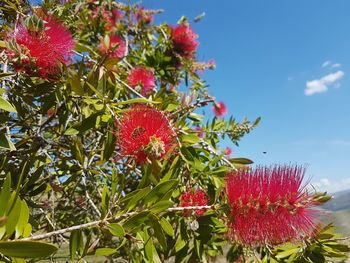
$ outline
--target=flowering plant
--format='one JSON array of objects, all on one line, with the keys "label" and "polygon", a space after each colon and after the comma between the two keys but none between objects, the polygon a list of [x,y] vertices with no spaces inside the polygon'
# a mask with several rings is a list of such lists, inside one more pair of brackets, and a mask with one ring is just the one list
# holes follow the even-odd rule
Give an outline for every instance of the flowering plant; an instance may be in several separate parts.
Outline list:
[{"label": "flowering plant", "polygon": [[208,86],[199,73],[216,67],[213,61],[203,62],[196,59],[199,38],[185,17],[181,18],[176,25],[154,24],[154,16],[163,10],[149,10],[138,5],[126,5],[115,1],[71,0],[67,1],[47,0],[40,6],[32,6],[26,1],[3,0],[0,4],[1,33],[0,50],[1,60],[0,119],[0,259],[5,262],[20,262],[46,259],[84,262],[109,260],[113,262],[207,262],[225,254],[229,261],[289,262],[293,261],[312,262],[316,259],[344,258],[347,248],[332,231],[332,226],[321,226],[315,206],[328,200],[327,194],[310,192],[303,184],[304,169],[298,166],[252,167],[249,159],[239,157],[228,147],[221,147],[220,141],[227,138],[236,146],[242,137],[256,127],[260,120],[239,122],[233,118],[225,118],[229,111],[224,102],[218,101],[209,93]]}]

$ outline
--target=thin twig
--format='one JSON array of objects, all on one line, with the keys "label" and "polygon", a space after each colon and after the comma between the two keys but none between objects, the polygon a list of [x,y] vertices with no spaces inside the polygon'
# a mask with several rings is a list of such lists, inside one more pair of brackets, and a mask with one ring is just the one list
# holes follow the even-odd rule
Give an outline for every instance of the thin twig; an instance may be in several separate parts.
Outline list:
[{"label": "thin twig", "polygon": [[217,156],[221,156],[221,160],[231,168],[235,170],[237,170],[233,164],[226,158],[215,151],[215,149],[202,139],[200,139],[200,143],[203,147],[204,148],[210,152],[212,154]]},{"label": "thin twig", "polygon": [[118,82],[122,84],[127,88],[133,93],[139,97],[141,98],[148,99],[142,95],[126,83],[123,81],[115,74],[115,78]]},{"label": "thin twig", "polygon": [[188,113],[191,111],[195,110],[196,108],[205,106],[209,103],[211,102],[215,102],[216,101],[212,98],[209,98],[204,100],[196,99],[198,100],[194,103],[186,107],[178,109],[178,110],[172,113],[171,114],[169,118],[173,118],[174,117],[178,114],[183,112]]},{"label": "thin twig", "polygon": [[[91,222],[62,229],[50,232],[43,234],[36,235],[26,238],[20,239],[21,241],[38,240],[49,238],[53,236],[59,235],[77,230],[84,229],[92,227],[107,225],[111,222],[116,222],[121,220],[132,216],[137,214],[137,212],[130,212],[119,216],[105,219],[98,220]],[[167,210],[168,212],[172,212],[190,210],[196,210],[209,209],[213,208],[213,205],[205,206],[196,206],[180,207],[176,207],[168,208]]]},{"label": "thin twig", "polygon": [[87,199],[89,204],[93,209],[93,210],[96,214],[98,217],[99,218],[101,217],[101,213],[95,204],[92,200],[87,190],[86,178],[85,171],[83,173],[82,179],[82,183],[85,189],[85,193],[86,199]]},{"label": "thin twig", "polygon": [[[112,2],[113,5],[119,9],[124,10],[125,10],[129,9],[129,5],[127,5],[121,2]],[[144,9],[143,11],[149,14],[158,14],[164,12],[164,10],[162,9]]]},{"label": "thin twig", "polygon": [[72,50],[73,53],[83,58],[83,59],[87,58],[88,61],[95,63],[97,63],[97,61],[93,59],[88,55],[82,54],[74,50]]}]

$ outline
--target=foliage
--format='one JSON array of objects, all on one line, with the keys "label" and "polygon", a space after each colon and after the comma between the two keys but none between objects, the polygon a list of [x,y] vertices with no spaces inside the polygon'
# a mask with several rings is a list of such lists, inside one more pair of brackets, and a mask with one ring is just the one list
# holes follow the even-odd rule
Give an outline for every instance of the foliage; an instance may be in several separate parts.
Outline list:
[{"label": "foliage", "polygon": [[[28,1],[6,0],[0,3],[1,35],[0,48],[2,64],[0,98],[0,258],[6,262],[23,262],[25,258],[56,260],[54,254],[58,248],[69,250],[71,261],[81,261],[88,256],[105,257],[109,260],[124,259],[131,262],[165,262],[170,259],[179,262],[207,262],[212,258],[223,254],[224,248],[232,242],[227,239],[228,223],[231,219],[225,191],[225,177],[228,172],[251,165],[252,161],[245,158],[228,158],[220,147],[223,138],[237,145],[240,139],[257,126],[260,120],[239,122],[233,118],[225,119],[218,116],[211,119],[207,116],[208,110],[200,111],[200,107],[223,105],[208,93],[208,85],[201,77],[203,70],[215,68],[212,62],[198,62],[195,57],[197,36],[188,26],[188,20],[183,16],[178,22],[180,31],[167,24],[153,24],[153,16],[163,10],[149,10],[112,1],[75,0],[67,1],[45,0],[41,7],[30,5]],[[235,243],[226,256],[230,261],[255,255],[265,261],[311,260],[315,258],[342,257],[347,248],[337,242],[337,237],[325,230],[302,244],[289,244],[274,248],[264,247],[251,249]],[[150,119],[150,125],[160,119],[168,124],[175,136],[174,146],[165,149],[154,130],[149,145],[143,145],[142,152],[146,155],[141,162],[131,154],[126,154],[121,150],[124,142],[119,136],[120,122],[133,109],[146,104],[164,117]],[[12,37],[23,22],[39,40],[48,24],[44,21],[47,15],[62,23],[73,35],[75,47],[72,53],[65,52],[62,61],[46,64],[55,67],[49,74],[41,74],[39,60]],[[206,206],[181,205],[181,194],[199,190],[205,193]],[[136,68],[147,68],[147,74],[139,73],[148,80],[146,90],[134,80],[128,85],[129,74]],[[136,137],[143,134],[143,128],[135,127],[130,135]],[[191,41],[182,47],[182,41]],[[69,46],[55,41],[57,45]],[[192,200],[191,204],[200,204]],[[70,62],[65,58],[71,56]]]}]

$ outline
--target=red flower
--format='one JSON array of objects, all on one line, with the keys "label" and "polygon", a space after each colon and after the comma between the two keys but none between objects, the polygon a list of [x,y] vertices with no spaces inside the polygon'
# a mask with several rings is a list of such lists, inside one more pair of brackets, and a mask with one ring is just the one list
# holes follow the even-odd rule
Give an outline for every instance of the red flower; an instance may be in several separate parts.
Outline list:
[{"label": "red flower", "polygon": [[174,28],[172,28],[172,36],[174,47],[175,52],[182,56],[187,58],[191,58],[195,52],[199,44],[197,40],[198,36],[194,32],[188,25],[179,25]]},{"label": "red flower", "polygon": [[136,159],[137,163],[141,163],[147,160],[164,158],[175,148],[175,133],[163,113],[151,107],[144,105],[137,105],[127,111],[122,115],[118,124],[118,128],[116,135],[118,139],[118,143],[121,148],[121,156],[131,156]]},{"label": "red flower", "polygon": [[143,7],[139,6],[136,11],[135,15],[136,19],[138,22],[142,22],[148,24],[153,22],[153,16],[148,12]]},{"label": "red flower", "polygon": [[[43,28],[37,31],[33,31],[27,28],[24,24],[20,24],[17,31],[14,34],[14,40],[20,47],[22,52],[21,56],[26,56],[32,59],[37,69],[38,75],[44,78],[57,77],[61,71],[60,66],[63,64],[67,65],[70,61],[72,54],[72,50],[74,46],[74,41],[69,31],[60,23],[50,16],[46,16]],[[32,66],[28,67],[29,63],[25,63],[23,66],[24,71],[28,73],[33,74]],[[17,63],[16,68],[20,68]]]},{"label": "red flower", "polygon": [[[209,203],[208,202],[206,195],[203,190],[198,190],[194,191],[188,191],[181,195],[180,198],[180,205],[181,207],[200,206],[205,206]],[[205,211],[205,209],[199,209],[194,212],[199,216],[203,215]],[[192,211],[190,210],[185,210],[184,213],[185,216],[190,216]]]},{"label": "red flower", "polygon": [[258,167],[254,169],[242,170],[228,174],[227,181],[227,194],[231,209],[230,233],[233,239],[249,246],[257,246],[265,244],[276,245],[288,241],[300,239],[311,233],[315,226],[314,213],[312,209],[314,203],[309,195],[301,184],[305,173],[305,169],[297,166],[293,167],[289,166],[276,166],[272,167]]},{"label": "red flower", "polygon": [[123,58],[125,54],[126,49],[126,45],[125,42],[120,36],[116,35],[113,35],[109,37],[109,41],[106,41],[109,43],[106,43],[105,39],[101,39],[99,47],[101,53],[106,54],[108,57],[113,58]]},{"label": "red flower", "polygon": [[204,130],[200,127],[195,127],[195,131],[196,131],[199,138],[204,138],[205,134]]},{"label": "red flower", "polygon": [[227,156],[230,156],[232,153],[232,149],[230,147],[226,147],[224,150],[224,154]]},{"label": "red flower", "polygon": [[116,24],[120,19],[123,15],[117,8],[113,8],[111,11],[107,10],[104,10],[102,13],[102,17],[106,20],[106,24],[105,29],[111,31],[115,28]]},{"label": "red flower", "polygon": [[138,67],[133,69],[127,79],[128,83],[132,88],[141,87],[141,93],[142,95],[146,95],[150,93],[155,86],[155,77],[152,71],[142,67]]},{"label": "red flower", "polygon": [[225,104],[222,102],[218,102],[220,103],[215,103],[212,108],[213,111],[215,115],[219,117],[219,116],[223,116],[227,113],[227,109]]}]

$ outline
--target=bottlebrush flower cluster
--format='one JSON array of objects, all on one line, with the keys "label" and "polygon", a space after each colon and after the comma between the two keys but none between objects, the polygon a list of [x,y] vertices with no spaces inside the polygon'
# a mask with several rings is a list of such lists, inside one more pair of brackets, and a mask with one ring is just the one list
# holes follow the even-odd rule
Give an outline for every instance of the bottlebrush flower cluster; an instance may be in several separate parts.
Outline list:
[{"label": "bottlebrush flower cluster", "polygon": [[90,3],[90,8],[93,10],[91,14],[91,18],[94,20],[98,19],[98,23],[103,25],[104,23],[104,28],[109,31],[113,31],[115,28],[117,24],[123,16],[123,13],[117,8],[111,8],[113,9],[108,8],[108,5],[104,5],[100,6],[95,2],[96,3]]},{"label": "bottlebrush flower cluster", "polygon": [[314,203],[309,195],[301,184],[306,170],[302,167],[294,166],[275,166],[273,167],[258,167],[254,169],[242,170],[228,174],[227,181],[227,193],[231,211],[230,234],[233,239],[241,243],[252,247],[266,244],[273,245],[279,244],[288,241],[300,239],[310,234],[315,226],[314,210],[313,209]]},{"label": "bottlebrush flower cluster", "polygon": [[174,47],[174,51],[183,57],[189,58],[193,57],[194,54],[199,44],[197,40],[198,36],[188,25],[179,25],[174,28],[172,28],[172,38]]},{"label": "bottlebrush flower cluster", "polygon": [[140,104],[133,107],[125,112],[121,117],[117,124],[117,130],[116,134],[117,138],[117,144],[121,147],[121,156],[130,156],[134,158],[138,164],[148,160],[165,158],[176,146],[175,141],[176,137],[175,132],[162,112],[152,107]]},{"label": "bottlebrush flower cluster", "polygon": [[124,40],[123,39],[123,38],[118,35],[112,35],[107,37],[107,41],[106,38],[102,38],[100,42],[99,48],[101,53],[106,55],[110,58],[123,58],[125,54],[126,49],[126,45]]},{"label": "bottlebrush flower cluster", "polygon": [[226,147],[224,150],[224,154],[229,157],[232,153],[233,152],[231,148],[230,147]]},{"label": "bottlebrush flower cluster", "polygon": [[[181,207],[200,206],[205,206],[209,203],[208,202],[205,192],[202,190],[191,190],[184,193],[180,196],[180,205]],[[196,211],[195,209],[195,214],[199,216],[203,215],[205,211],[205,209],[197,209]],[[184,212],[184,216],[189,216],[193,213],[192,212],[191,210],[185,210]]]},{"label": "bottlebrush flower cluster", "polygon": [[[44,19],[43,28],[37,29],[28,28],[24,23],[19,24],[17,31],[13,32],[11,37],[18,46],[20,50],[14,50],[14,56],[18,57],[13,59],[15,69],[20,70],[32,75],[38,75],[43,78],[55,78],[61,73],[61,64],[67,65],[70,61],[74,44],[73,38],[68,30],[64,27],[65,26],[50,16],[46,16]],[[33,70],[33,66],[37,68]]]},{"label": "bottlebrush flower cluster", "polygon": [[139,6],[136,11],[135,14],[136,19],[139,23],[140,22],[148,24],[153,22],[153,16],[149,13],[141,6]]},{"label": "bottlebrush flower cluster", "polygon": [[218,102],[213,105],[212,109],[215,115],[219,117],[223,116],[227,113],[227,109],[225,104],[222,102]]},{"label": "bottlebrush flower cluster", "polygon": [[137,67],[132,70],[127,79],[128,83],[131,87],[135,89],[135,88],[140,87],[141,89],[141,93],[142,95],[146,95],[150,93],[153,89],[155,86],[155,77],[152,71],[143,67]]},{"label": "bottlebrush flower cluster", "polygon": [[123,15],[117,8],[113,8],[111,11],[105,10],[102,13],[103,19],[104,17],[106,21],[106,25],[105,27],[106,29],[111,31],[115,28],[116,24]]}]

